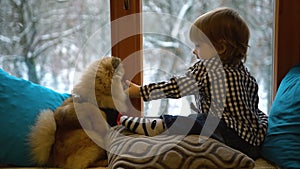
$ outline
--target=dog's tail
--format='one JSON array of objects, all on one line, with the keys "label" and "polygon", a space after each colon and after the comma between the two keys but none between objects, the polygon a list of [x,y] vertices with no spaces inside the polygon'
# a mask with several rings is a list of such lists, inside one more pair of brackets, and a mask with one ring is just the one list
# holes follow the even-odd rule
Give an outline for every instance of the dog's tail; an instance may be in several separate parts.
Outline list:
[{"label": "dog's tail", "polygon": [[54,112],[50,110],[43,110],[37,118],[37,120],[34,126],[33,126],[29,135],[29,145],[31,149],[31,156],[33,161],[38,165],[42,166],[47,164],[50,156],[52,145],[53,145],[55,140],[56,124],[54,117]]}]

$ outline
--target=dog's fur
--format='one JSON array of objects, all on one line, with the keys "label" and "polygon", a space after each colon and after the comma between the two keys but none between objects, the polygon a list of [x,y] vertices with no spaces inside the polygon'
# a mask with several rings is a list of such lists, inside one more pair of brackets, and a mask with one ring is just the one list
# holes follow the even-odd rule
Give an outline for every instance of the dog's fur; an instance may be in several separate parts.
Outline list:
[{"label": "dog's fur", "polygon": [[107,123],[106,114],[98,108],[104,108],[117,109],[121,112],[125,112],[127,108],[125,104],[126,97],[121,82],[124,72],[120,59],[115,57],[105,57],[96,61],[89,66],[87,70],[82,76],[78,84],[75,85],[72,92],[73,96],[65,100],[61,106],[56,109],[54,113],[50,110],[43,111],[39,116],[36,123],[33,127],[29,136],[29,144],[31,148],[33,160],[40,166],[59,167],[70,169],[82,169],[94,166],[107,166],[107,161],[104,141],[109,127]]}]

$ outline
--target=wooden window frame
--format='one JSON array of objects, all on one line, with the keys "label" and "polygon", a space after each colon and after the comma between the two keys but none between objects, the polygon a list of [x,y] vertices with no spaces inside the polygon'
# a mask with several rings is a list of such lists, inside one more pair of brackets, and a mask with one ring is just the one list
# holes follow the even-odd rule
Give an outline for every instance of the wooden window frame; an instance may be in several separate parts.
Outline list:
[{"label": "wooden window frame", "polygon": [[275,97],[276,93],[281,81],[286,74],[289,70],[293,66],[300,63],[300,31],[299,33],[300,27],[300,19],[299,15],[300,5],[300,0],[275,0],[275,19],[274,24],[275,22],[274,35],[274,49],[273,72],[273,98]]},{"label": "wooden window frame", "polygon": [[[142,84],[143,78],[142,67],[143,69],[143,45],[142,22],[142,0],[110,0],[111,36],[112,55],[121,58],[124,64],[125,72],[124,80],[129,80],[137,84]],[[141,113],[143,108],[143,104],[141,99],[130,99],[127,105],[129,105],[129,109],[127,114],[133,116],[143,116]]]}]

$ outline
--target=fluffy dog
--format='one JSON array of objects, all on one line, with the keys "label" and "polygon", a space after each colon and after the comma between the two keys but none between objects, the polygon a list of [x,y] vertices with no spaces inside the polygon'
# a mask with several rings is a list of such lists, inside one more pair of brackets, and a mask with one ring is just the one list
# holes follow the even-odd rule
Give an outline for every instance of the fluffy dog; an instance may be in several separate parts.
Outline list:
[{"label": "fluffy dog", "polygon": [[110,115],[115,111],[110,111],[106,113],[102,110],[117,110],[120,112],[126,112],[126,97],[121,82],[124,72],[120,59],[115,57],[105,57],[96,61],[89,66],[87,70],[82,76],[79,82],[74,86],[71,97],[65,100],[61,106],[54,111],[46,110],[41,113],[37,119],[36,123],[33,127],[29,136],[29,144],[31,148],[33,160],[40,166],[59,167],[70,169],[82,169],[95,166],[107,166],[107,160],[104,140],[109,128],[108,121],[115,126],[116,115]]}]

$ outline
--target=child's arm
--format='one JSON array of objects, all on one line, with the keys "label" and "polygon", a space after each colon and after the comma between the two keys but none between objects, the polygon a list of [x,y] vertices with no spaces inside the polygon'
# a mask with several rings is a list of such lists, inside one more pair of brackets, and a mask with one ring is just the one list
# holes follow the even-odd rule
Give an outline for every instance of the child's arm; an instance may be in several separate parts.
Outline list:
[{"label": "child's arm", "polygon": [[144,101],[146,101],[164,98],[176,98],[174,99],[180,98],[184,96],[195,94],[198,91],[197,82],[189,77],[183,77],[177,78],[173,77],[167,82],[152,83],[144,86],[140,86],[127,80],[126,82],[129,87],[125,92],[127,93],[130,98],[140,98],[142,97]]},{"label": "child's arm", "polygon": [[207,73],[205,70],[205,66],[203,66],[200,62],[198,63],[188,69],[185,76],[179,77],[173,77],[168,81],[155,83],[151,83],[147,85],[141,86],[136,84],[129,81],[125,81],[129,87],[126,91],[127,94],[132,98],[140,98],[142,97],[144,101],[148,101],[153,100],[165,98],[172,98],[177,99],[182,97],[185,96],[197,94],[199,93],[199,88],[206,80],[207,82]]},{"label": "child's arm", "polygon": [[165,98],[171,98],[176,99],[189,95],[197,94],[199,90],[197,82],[192,78],[187,76],[182,76],[184,77],[174,77],[172,78],[168,81],[156,83],[152,83],[140,87],[140,94],[144,101],[148,101],[153,100]]}]

